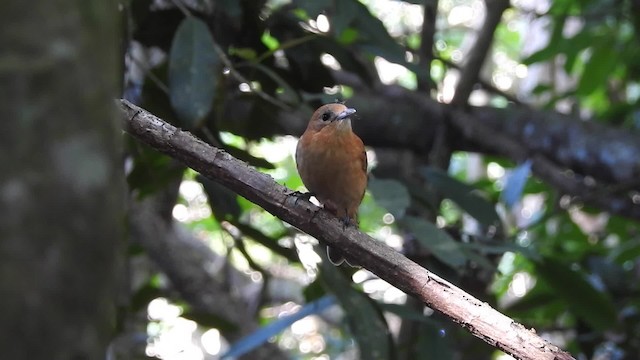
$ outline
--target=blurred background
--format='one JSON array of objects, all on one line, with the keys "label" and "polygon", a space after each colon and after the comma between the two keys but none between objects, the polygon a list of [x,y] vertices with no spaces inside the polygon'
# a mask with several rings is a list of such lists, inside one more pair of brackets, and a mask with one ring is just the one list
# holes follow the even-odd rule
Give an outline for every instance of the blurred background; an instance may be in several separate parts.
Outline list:
[{"label": "blurred background", "polygon": [[640,2],[632,0],[425,0],[249,1],[221,0],[140,0],[96,2],[40,1],[27,10],[15,0],[0,5],[4,29],[0,39],[11,51],[0,52],[4,118],[13,119],[4,134],[0,200],[7,237],[0,243],[2,323],[7,358],[35,358],[32,351],[54,354],[50,359],[91,358],[124,359],[511,359],[365,269],[329,265],[317,241],[234,193],[124,134],[112,101],[120,96],[259,169],[293,190],[305,191],[293,161],[296,143],[315,107],[339,100],[358,110],[352,125],[366,145],[370,171],[369,186],[359,212],[360,229],[494,307],[580,359],[640,359],[640,61]]}]

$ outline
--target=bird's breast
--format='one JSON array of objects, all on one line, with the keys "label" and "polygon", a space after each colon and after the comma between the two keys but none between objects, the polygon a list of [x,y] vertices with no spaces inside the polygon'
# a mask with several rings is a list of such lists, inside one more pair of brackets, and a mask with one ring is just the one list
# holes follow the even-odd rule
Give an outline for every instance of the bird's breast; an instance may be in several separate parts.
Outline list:
[{"label": "bird's breast", "polygon": [[361,140],[351,133],[346,136],[340,136],[333,133],[318,132],[312,135],[304,134],[298,145],[296,156],[298,170],[305,185],[311,192],[315,193],[319,201],[334,207],[354,209],[358,206],[363,196],[367,180],[365,166],[363,162],[364,147]]}]

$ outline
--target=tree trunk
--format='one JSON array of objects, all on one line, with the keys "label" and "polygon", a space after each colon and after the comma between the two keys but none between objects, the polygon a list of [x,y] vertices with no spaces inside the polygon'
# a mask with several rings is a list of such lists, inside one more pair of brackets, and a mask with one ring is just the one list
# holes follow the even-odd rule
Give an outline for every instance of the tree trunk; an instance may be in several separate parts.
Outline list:
[{"label": "tree trunk", "polygon": [[5,359],[102,359],[114,330],[116,285],[121,261],[124,221],[123,200],[124,190],[119,123],[114,118],[113,99],[117,93],[119,46],[118,48],[117,3],[103,0],[43,0],[26,3],[14,0],[0,2],[0,38],[4,51],[0,52],[0,116],[2,120],[0,164],[0,349]]}]

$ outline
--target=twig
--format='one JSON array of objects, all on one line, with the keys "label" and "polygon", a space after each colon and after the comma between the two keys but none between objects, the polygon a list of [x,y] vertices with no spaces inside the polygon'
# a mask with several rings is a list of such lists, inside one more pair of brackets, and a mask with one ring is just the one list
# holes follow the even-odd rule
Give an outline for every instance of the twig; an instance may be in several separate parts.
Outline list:
[{"label": "twig", "polygon": [[165,84],[151,71],[149,65],[145,64],[131,53],[130,52],[129,56],[132,61],[137,65],[143,69],[144,69],[145,75],[148,76],[151,81],[163,92],[168,95],[170,92],[169,87]]},{"label": "twig", "polygon": [[125,129],[130,135],[158,150],[181,161],[186,165],[260,206],[274,215],[327,244],[338,248],[351,258],[358,259],[359,264],[403,291],[416,297],[429,306],[443,314],[489,344],[517,358],[534,360],[547,359],[565,360],[573,357],[488,305],[412,261],[380,242],[354,228],[344,229],[340,220],[309,202],[292,195],[292,191],[275,182],[271,177],[255,170],[221,150],[207,144],[185,131],[180,130],[125,100],[119,102]]},{"label": "twig", "polygon": [[235,246],[238,250],[246,259],[250,267],[259,272],[260,272],[264,278],[268,273],[263,267],[256,263],[248,252],[245,246],[244,241],[241,234],[238,234],[239,230],[234,228],[231,224],[223,221],[219,223],[221,227],[233,240]]},{"label": "twig", "polygon": [[315,38],[321,35],[317,34],[314,33],[298,38],[293,39],[280,45],[277,49],[269,50],[263,53],[251,62],[258,63],[263,61],[267,58],[272,55],[276,52],[280,50],[285,50],[302,44]]},{"label": "twig", "polygon": [[252,92],[254,93],[264,100],[284,110],[290,110],[293,108],[285,103],[267,94],[261,90],[255,88],[251,85],[251,81],[245,78],[241,73],[236,70],[231,61],[222,48],[214,40],[214,48],[221,60],[224,64],[228,70],[230,75],[234,77],[238,82],[248,84],[251,88]]},{"label": "twig", "polygon": [[181,1],[177,0],[171,0],[172,3],[182,12],[185,17],[189,17],[193,15],[191,13],[188,9]]},{"label": "twig", "polygon": [[[507,100],[521,106],[527,106],[521,102],[517,97],[499,89],[489,82],[481,78],[478,78],[477,81],[483,88],[490,92],[503,97]],[[435,57],[440,61],[444,63],[448,67],[453,68],[458,70],[462,70],[462,67],[455,63],[447,59],[440,57]]]}]

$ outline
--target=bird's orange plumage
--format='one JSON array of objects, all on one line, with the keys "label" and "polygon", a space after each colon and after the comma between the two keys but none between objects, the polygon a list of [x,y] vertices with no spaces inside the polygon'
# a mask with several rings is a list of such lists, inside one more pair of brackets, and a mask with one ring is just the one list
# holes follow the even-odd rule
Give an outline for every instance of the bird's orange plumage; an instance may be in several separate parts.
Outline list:
[{"label": "bird's orange plumage", "polygon": [[367,160],[364,146],[362,140],[352,130],[350,117],[355,111],[342,104],[336,103],[322,106],[315,111],[310,120],[307,129],[298,142],[296,153],[296,160],[298,171],[306,187],[324,206],[328,210],[333,213],[347,224],[357,225],[357,211],[363,197],[367,184]]}]

